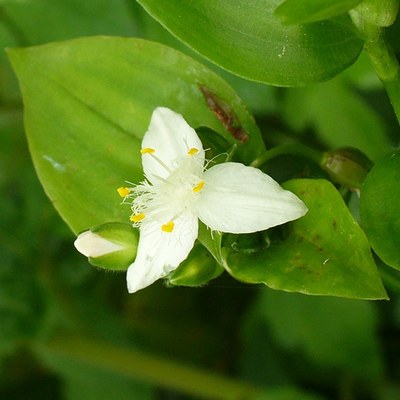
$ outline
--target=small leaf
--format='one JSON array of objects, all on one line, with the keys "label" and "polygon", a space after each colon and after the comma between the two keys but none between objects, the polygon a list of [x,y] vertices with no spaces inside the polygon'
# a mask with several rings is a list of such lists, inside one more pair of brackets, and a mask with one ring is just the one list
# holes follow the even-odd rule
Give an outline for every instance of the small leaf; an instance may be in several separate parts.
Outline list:
[{"label": "small leaf", "polygon": [[[20,82],[25,108],[25,126],[35,167],[46,192],[61,215],[75,233],[106,222],[129,222],[130,209],[126,206],[120,206],[120,198],[115,190],[127,181],[137,182],[143,179],[140,155],[139,151],[142,137],[147,129],[152,111],[158,106],[166,106],[182,114],[193,127],[208,127],[225,138],[229,148],[237,142],[236,156],[244,162],[250,162],[262,152],[264,147],[258,128],[235,92],[220,78],[199,63],[180,53],[162,45],[137,39],[102,37],[91,37],[30,48],[9,50],[9,55]],[[250,137],[245,145],[237,141],[215,116],[209,108],[199,87],[201,83],[227,104],[235,115],[238,123]]]},{"label": "small leaf", "polygon": [[354,220],[338,192],[327,180],[291,180],[285,184],[284,188],[293,192],[304,201],[309,210],[305,216],[287,225],[288,235],[286,239],[256,251],[224,248],[225,260],[225,267],[232,276],[241,281],[251,283],[263,283],[272,288],[282,290],[300,292],[305,294],[338,296],[342,297],[366,299],[388,299],[371,253],[368,242],[363,232]]},{"label": "small leaf", "polygon": [[396,151],[387,155],[377,162],[367,177],[361,191],[360,208],[361,222],[373,249],[384,262],[394,268],[400,270],[400,188],[399,184],[400,180],[400,151]]},{"label": "small leaf", "polygon": [[216,64],[240,76],[253,80],[280,86],[300,86],[328,80],[355,62],[362,48],[362,42],[354,33],[350,19],[345,15],[332,20],[299,26],[284,26],[274,11],[281,1],[277,0],[254,0],[250,2],[242,0],[233,2],[229,0],[201,0],[185,2],[178,0],[161,1],[155,0],[138,0],[147,12],[183,42]]},{"label": "small leaf", "polygon": [[275,10],[275,14],[280,17],[283,23],[288,24],[300,24],[320,21],[334,17],[344,13],[353,8],[363,0],[301,0],[303,1],[295,0],[286,0]]}]

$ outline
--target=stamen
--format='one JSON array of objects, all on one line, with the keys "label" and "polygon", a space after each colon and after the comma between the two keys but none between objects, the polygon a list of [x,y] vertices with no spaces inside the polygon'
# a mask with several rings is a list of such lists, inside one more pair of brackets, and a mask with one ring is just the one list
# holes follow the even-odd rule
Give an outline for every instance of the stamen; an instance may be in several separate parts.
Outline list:
[{"label": "stamen", "polygon": [[187,154],[191,156],[194,155],[199,152],[199,150],[195,148],[190,148],[187,153]]},{"label": "stamen", "polygon": [[173,221],[170,221],[166,223],[161,226],[161,230],[165,232],[170,233],[173,231],[174,227],[174,225],[175,225]]},{"label": "stamen", "polygon": [[117,190],[119,194],[122,198],[126,197],[130,192],[130,189],[126,187],[121,187],[117,189]]},{"label": "stamen", "polygon": [[149,154],[156,162],[160,164],[160,166],[166,170],[167,172],[171,173],[171,172],[167,165],[159,158],[155,155],[153,154],[157,151],[155,149],[151,148],[144,148],[140,150],[140,151],[142,155],[147,154]]},{"label": "stamen", "polygon": [[135,215],[132,215],[130,218],[131,221],[137,223],[135,222],[139,222],[145,218],[145,214],[143,213],[139,213]]},{"label": "stamen", "polygon": [[202,190],[205,184],[205,182],[204,181],[200,181],[197,185],[193,187],[192,191],[196,193]]},{"label": "stamen", "polygon": [[155,153],[155,149],[151,148],[144,148],[140,150],[141,154],[151,154]]}]

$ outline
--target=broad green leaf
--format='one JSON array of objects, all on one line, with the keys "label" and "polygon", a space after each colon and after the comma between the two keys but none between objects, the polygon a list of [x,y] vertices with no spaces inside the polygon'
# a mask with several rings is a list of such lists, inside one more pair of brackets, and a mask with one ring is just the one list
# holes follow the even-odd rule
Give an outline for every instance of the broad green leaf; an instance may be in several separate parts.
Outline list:
[{"label": "broad green leaf", "polygon": [[[106,222],[127,222],[130,212],[129,206],[121,206],[116,189],[127,181],[135,183],[143,179],[139,149],[142,137],[147,129],[152,111],[158,106],[166,106],[182,114],[193,127],[205,126],[224,136],[229,146],[238,143],[236,154],[243,162],[249,163],[263,151],[264,147],[258,128],[237,95],[224,81],[202,65],[174,50],[158,44],[136,39],[104,37],[91,37],[30,48],[9,50],[9,55],[20,82],[25,108],[25,126],[33,160],[40,179],[48,195],[61,215],[75,233]],[[216,102],[224,102],[230,117],[235,117],[236,127],[223,124],[209,107],[200,86],[205,87]],[[235,140],[229,129],[239,129],[247,135],[248,141],[244,144]]]},{"label": "broad green leaf", "polygon": [[210,0],[200,0],[182,3],[178,0],[161,1],[155,0],[139,0],[139,2],[149,13],[172,33],[189,46],[216,64],[242,77],[279,86],[301,86],[330,79],[353,63],[357,59],[362,47],[362,43],[352,30],[350,20],[346,17],[306,25],[284,26],[274,12],[281,0],[257,0],[251,2],[240,0],[233,3],[229,0],[214,1]]},{"label": "broad green leaf", "polygon": [[[206,62],[206,65],[216,72],[232,86],[242,99],[248,108],[254,113],[258,114],[268,112],[275,112],[277,105],[276,88],[262,83],[247,80],[232,74],[220,68],[216,65],[210,62]],[[205,61],[203,57],[198,53],[189,48],[175,37],[146,12],[138,3],[134,3],[137,7],[136,16],[140,18],[140,28],[139,35],[143,38],[161,43],[178,50],[196,59],[201,62]]]},{"label": "broad green leaf", "polygon": [[374,303],[327,297],[314,297],[266,290],[261,293],[257,307],[261,319],[267,323],[277,344],[289,351],[294,351],[298,352],[318,368],[334,368],[368,378],[379,377],[382,372],[382,365],[376,333],[377,325],[377,317]]},{"label": "broad green leaf", "polygon": [[368,242],[363,232],[354,220],[338,192],[327,180],[291,180],[284,185],[285,189],[292,191],[305,202],[309,210],[305,216],[287,225],[287,236],[285,240],[266,246],[262,249],[251,251],[233,247],[229,249],[225,248],[225,267],[232,276],[241,281],[251,283],[263,283],[272,288],[281,290],[298,292],[315,295],[329,295],[342,297],[366,299],[386,299],[387,297],[371,253]]},{"label": "broad green leaf", "polygon": [[344,13],[353,8],[363,0],[301,0],[303,1],[295,0],[286,0],[275,10],[275,14],[280,17],[283,23],[288,24],[300,24],[320,21],[334,17]]},{"label": "broad green leaf", "polygon": [[395,268],[400,270],[400,188],[399,184],[400,180],[400,151],[396,151],[389,154],[378,161],[367,177],[361,190],[360,209],[362,225],[365,231],[373,249],[385,263]]},{"label": "broad green leaf", "polygon": [[303,129],[308,125],[314,128],[319,138],[328,146],[335,149],[341,147],[353,147],[363,151],[370,159],[375,160],[390,151],[392,145],[388,137],[384,122],[374,109],[339,79],[330,82],[306,88],[291,89],[286,100],[285,114],[288,122],[293,123],[293,127]]}]

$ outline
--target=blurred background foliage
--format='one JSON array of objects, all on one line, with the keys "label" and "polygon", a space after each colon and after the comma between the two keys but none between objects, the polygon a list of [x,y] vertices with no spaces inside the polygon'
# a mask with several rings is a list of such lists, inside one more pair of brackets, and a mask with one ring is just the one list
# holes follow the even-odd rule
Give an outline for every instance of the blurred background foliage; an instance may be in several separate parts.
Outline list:
[{"label": "blurred background foliage", "polygon": [[[138,399],[193,399],[201,395],[187,387],[219,385],[221,398],[237,398],[238,391],[228,384],[234,382],[262,388],[256,394],[258,399],[362,399],[395,400],[400,398],[400,303],[398,277],[384,269],[390,302],[367,302],[289,294],[257,286],[242,285],[225,274],[204,288],[167,288],[160,282],[134,295],[127,295],[124,274],[113,274],[95,270],[73,248],[74,237],[57,214],[41,188],[31,162],[23,131],[22,104],[16,80],[3,51],[0,55],[0,184],[1,190],[0,235],[0,399],[63,399],[67,400]],[[97,34],[140,37],[160,42],[179,49],[213,68],[233,86],[255,116],[268,146],[299,141],[320,149],[329,149],[349,145],[359,148],[373,159],[383,155],[395,142],[399,129],[388,99],[366,57],[362,55],[356,64],[332,81],[306,88],[282,89],[243,80],[213,66],[172,37],[133,0],[0,0],[0,48],[33,45]],[[282,159],[270,168],[289,176],[293,173]],[[305,164],[301,166],[308,174],[312,166]],[[398,26],[394,26],[392,35],[398,34]],[[221,377],[221,381],[212,381],[211,377]],[[139,365],[133,371],[130,363]],[[193,374],[185,374],[193,368]]]}]

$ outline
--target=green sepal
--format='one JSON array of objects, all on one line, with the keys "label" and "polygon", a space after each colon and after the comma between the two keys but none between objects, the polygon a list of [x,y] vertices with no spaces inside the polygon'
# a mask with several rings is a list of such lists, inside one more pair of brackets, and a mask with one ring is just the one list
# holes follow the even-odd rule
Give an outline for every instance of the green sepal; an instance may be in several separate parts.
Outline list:
[{"label": "green sepal", "polygon": [[216,262],[214,258],[201,244],[197,244],[190,253],[190,257],[183,262],[177,269],[167,276],[166,281],[168,285],[177,286],[187,286],[194,287],[203,285],[220,275],[225,270],[222,266]]}]

